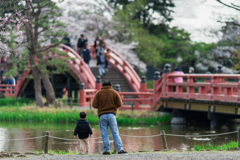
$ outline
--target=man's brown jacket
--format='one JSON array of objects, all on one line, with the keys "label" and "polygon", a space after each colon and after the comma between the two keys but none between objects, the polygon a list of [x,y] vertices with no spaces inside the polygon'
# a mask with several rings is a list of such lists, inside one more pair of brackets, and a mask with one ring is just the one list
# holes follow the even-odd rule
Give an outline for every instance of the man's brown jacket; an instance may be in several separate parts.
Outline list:
[{"label": "man's brown jacket", "polygon": [[114,89],[110,86],[103,86],[95,95],[93,99],[92,104],[93,108],[99,109],[98,110],[98,116],[105,113],[114,113],[116,116],[117,112],[117,108],[121,107],[122,105],[122,101],[117,91],[113,90]]}]

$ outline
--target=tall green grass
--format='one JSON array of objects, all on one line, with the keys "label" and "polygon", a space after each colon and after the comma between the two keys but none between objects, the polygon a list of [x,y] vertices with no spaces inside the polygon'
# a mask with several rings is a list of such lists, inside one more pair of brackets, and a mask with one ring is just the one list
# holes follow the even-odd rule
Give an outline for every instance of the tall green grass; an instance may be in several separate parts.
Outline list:
[{"label": "tall green grass", "polygon": [[12,97],[4,97],[6,98],[1,98],[0,101],[0,107],[15,107],[30,106],[28,105],[34,104],[34,99],[27,99]]},{"label": "tall green grass", "polygon": [[[21,110],[20,108],[0,108],[0,121],[4,121],[11,122],[9,121],[34,122],[61,122],[65,123],[72,122],[76,122],[79,118],[79,110],[55,110],[57,109],[46,111],[42,111],[36,108],[28,109]],[[160,116],[151,114],[155,112],[152,112],[147,114],[141,115],[135,115],[134,112],[130,112],[119,111],[119,113],[117,116],[117,120],[118,124],[125,125],[142,124],[151,125],[170,121],[170,116],[168,115]],[[99,119],[97,115],[96,111],[90,110],[86,111],[87,115],[87,120],[92,124],[97,124],[99,123]],[[131,115],[127,114],[131,113]]]},{"label": "tall green grass", "polygon": [[233,148],[237,148],[238,146],[238,142],[236,141],[231,141],[230,143],[226,144],[223,143],[222,145],[214,145],[208,144],[196,145],[193,147],[193,151],[208,150],[215,150],[219,149],[226,150]]}]

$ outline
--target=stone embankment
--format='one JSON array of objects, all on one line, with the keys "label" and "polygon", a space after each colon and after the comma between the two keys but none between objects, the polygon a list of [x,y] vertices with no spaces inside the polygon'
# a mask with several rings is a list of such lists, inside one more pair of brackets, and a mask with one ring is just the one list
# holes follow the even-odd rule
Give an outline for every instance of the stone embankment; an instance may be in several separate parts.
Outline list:
[{"label": "stone embankment", "polygon": [[106,156],[100,154],[78,155],[49,155],[51,154],[34,155],[28,154],[27,157],[21,157],[9,158],[11,157],[0,158],[0,160],[2,159],[7,160],[56,160],[75,160],[79,159],[84,160],[115,160],[180,160],[232,160],[239,160],[240,158],[240,151],[208,151],[191,152],[169,151],[161,151],[159,152],[143,152],[123,154],[122,155],[114,154]]}]

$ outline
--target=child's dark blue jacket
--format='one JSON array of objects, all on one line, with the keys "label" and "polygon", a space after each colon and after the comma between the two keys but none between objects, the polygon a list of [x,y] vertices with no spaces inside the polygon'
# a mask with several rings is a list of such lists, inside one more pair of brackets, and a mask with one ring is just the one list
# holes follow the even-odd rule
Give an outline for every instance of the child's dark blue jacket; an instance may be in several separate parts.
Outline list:
[{"label": "child's dark blue jacket", "polygon": [[78,135],[79,139],[84,139],[89,137],[89,133],[91,136],[92,132],[91,126],[90,124],[87,120],[83,119],[79,119],[81,120],[78,120],[75,128],[74,133],[75,136]]}]

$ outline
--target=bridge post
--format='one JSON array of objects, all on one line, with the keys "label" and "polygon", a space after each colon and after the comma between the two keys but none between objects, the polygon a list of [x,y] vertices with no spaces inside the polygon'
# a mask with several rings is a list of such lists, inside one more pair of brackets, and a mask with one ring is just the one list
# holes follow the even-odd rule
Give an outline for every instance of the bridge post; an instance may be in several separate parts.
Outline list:
[{"label": "bridge post", "polygon": [[80,97],[79,106],[85,106],[86,102],[86,94],[84,90],[85,88],[84,83],[80,83],[80,92],[79,90]]},{"label": "bridge post", "polygon": [[156,104],[158,100],[157,97],[157,91],[158,93],[157,89],[157,85],[160,78],[160,72],[159,71],[155,71],[154,73],[153,88],[153,103],[152,107]]},{"label": "bridge post", "polygon": [[[141,81],[140,88],[140,92],[147,92],[147,88],[146,77],[145,76],[141,76]],[[138,97],[142,98],[146,98],[146,96],[142,95]],[[146,102],[142,101],[141,104],[146,104]]]},{"label": "bridge post", "polygon": [[[114,90],[118,92],[121,92],[120,84],[116,84]],[[123,99],[123,96],[120,94],[121,99]],[[124,105],[124,104],[123,102],[121,107],[125,106]]]},{"label": "bridge post", "polygon": [[118,93],[119,92],[121,91],[120,86],[121,85],[117,84],[115,85],[115,89]]},{"label": "bridge post", "polygon": [[[218,65],[217,68],[217,69],[216,73],[219,74],[223,74],[222,65]],[[225,83],[225,79],[223,78],[219,78],[218,81],[220,83]],[[219,93],[224,93],[224,88],[220,87],[219,88]],[[234,89],[234,88],[233,87],[233,89]]]},{"label": "bridge post", "polygon": [[238,102],[240,102],[240,76],[238,79],[238,94],[237,92],[238,98]]},{"label": "bridge post", "polygon": [[68,74],[67,77],[67,83],[68,97],[68,103],[70,103],[70,99],[72,98],[72,78],[70,74]]},{"label": "bridge post", "polygon": [[167,74],[171,74],[171,70],[170,66],[171,68],[170,64],[165,64],[164,67],[163,81],[163,85],[162,96],[163,97],[167,98],[168,96],[167,92],[168,93],[170,90],[172,92],[173,91],[173,87],[171,86],[167,86],[167,82],[171,82],[170,78],[169,80],[167,76],[169,75]]},{"label": "bridge post", "polygon": [[[193,95],[194,93],[194,86],[191,86],[191,84],[195,83],[193,81],[193,77],[189,76],[191,77],[188,77],[187,84],[188,82],[187,88],[187,92],[186,99],[190,99],[192,93]],[[189,84],[190,84],[190,85],[189,86]]]},{"label": "bridge post", "polygon": [[100,76],[96,76],[96,86],[95,87],[97,91],[101,89],[101,77]]}]

